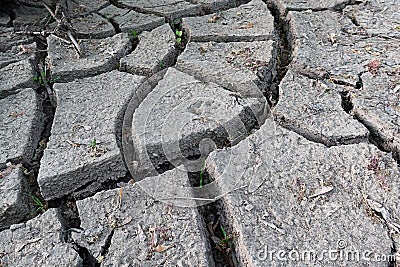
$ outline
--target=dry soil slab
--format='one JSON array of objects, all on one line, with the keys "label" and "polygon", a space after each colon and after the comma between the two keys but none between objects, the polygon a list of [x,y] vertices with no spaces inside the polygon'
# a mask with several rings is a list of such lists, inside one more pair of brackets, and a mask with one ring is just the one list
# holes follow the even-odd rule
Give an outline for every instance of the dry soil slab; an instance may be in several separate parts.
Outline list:
[{"label": "dry soil slab", "polygon": [[0,229],[4,229],[9,227],[13,224],[18,223],[25,219],[31,217],[33,213],[32,206],[28,204],[30,200],[29,193],[30,195],[30,188],[26,176],[24,176],[20,165],[16,165],[8,164],[8,166],[0,171],[0,180],[1,178],[0,187]]},{"label": "dry soil slab", "polygon": [[[399,45],[395,38],[383,37],[378,34],[359,34],[360,26],[356,26],[349,17],[330,11],[320,12],[289,12],[291,28],[291,34],[294,44],[293,60],[291,65],[291,69],[312,79],[323,81],[327,87],[332,87],[331,83],[342,84],[346,86],[341,89],[346,96],[344,109],[352,114],[370,130],[384,149],[394,152],[399,154],[399,102],[398,87],[400,58],[397,52]],[[365,24],[365,30],[373,26]],[[381,16],[389,16],[384,11]],[[386,10],[388,6],[381,7]]]},{"label": "dry soil slab", "polygon": [[142,32],[139,36],[139,43],[134,51],[120,60],[120,70],[139,75],[143,75],[150,76],[156,73],[165,67],[172,65],[178,50],[175,49],[175,35],[168,23],[163,25],[149,32]]},{"label": "dry soil slab", "polygon": [[200,162],[190,158],[200,155],[204,156],[217,147],[221,147],[227,144],[234,144],[245,138],[248,132],[258,125],[262,125],[269,111],[265,99],[253,97],[239,97],[234,93],[216,84],[198,80],[173,68],[169,68],[164,77],[140,104],[133,114],[132,123],[132,140],[134,148],[134,156],[132,161],[128,162],[135,177],[143,177],[152,174],[162,166],[170,165],[177,166],[184,164],[188,169],[197,164],[196,169],[190,171],[199,171]]},{"label": "dry soil slab", "polygon": [[[81,230],[72,233],[72,238],[81,245],[87,247],[93,256],[98,259],[102,266],[128,265],[137,266],[157,266],[161,264],[165,266],[214,266],[208,257],[210,253],[206,238],[206,231],[197,208],[182,208],[158,201],[147,194],[141,188],[141,183],[146,183],[148,179],[155,179],[161,183],[154,183],[160,193],[163,189],[163,182],[171,181],[188,183],[187,173],[176,169],[155,177],[150,177],[123,188],[101,192],[91,197],[77,202],[79,212],[81,220]],[[107,243],[108,253],[104,251]]]},{"label": "dry soil slab", "polygon": [[138,85],[142,82],[144,77],[113,71],[108,73],[63,84],[55,84],[54,88],[57,101],[57,107],[52,128],[52,134],[42,159],[38,179],[41,191],[45,199],[51,199],[58,198],[71,193],[79,188],[93,183],[97,185],[110,179],[115,180],[125,175],[126,171],[118,143],[120,138],[118,131],[122,123],[122,112]]},{"label": "dry soil slab", "polygon": [[0,164],[4,164],[7,160],[15,160],[22,159],[31,160],[34,154],[34,151],[38,144],[42,129],[42,120],[41,105],[39,97],[33,89],[25,88],[14,94],[0,100],[0,119],[2,122],[0,129],[2,137],[0,141]]},{"label": "dry soil slab", "polygon": [[36,52],[36,45],[35,43],[32,43],[28,44],[21,44],[17,46],[13,46],[9,49],[2,52],[0,52],[0,68],[2,68],[12,63],[14,63],[22,60],[29,59],[32,61],[35,60]]},{"label": "dry soil slab", "polygon": [[15,91],[11,94],[0,100],[0,120],[2,123],[0,127],[1,136],[0,143],[0,229],[8,227],[13,223],[17,223],[31,216],[31,207],[27,203],[30,201],[28,196],[31,192],[30,184],[33,181],[28,182],[28,177],[24,176],[20,168],[19,162],[27,163],[32,161],[40,138],[43,127],[43,118],[41,105],[39,97],[33,89],[29,88],[24,88],[19,91]]},{"label": "dry soil slab", "polygon": [[368,129],[349,114],[345,112],[341,104],[341,94],[342,94],[352,89],[348,87],[337,85],[326,80],[312,79],[297,73],[289,70],[280,85],[280,96],[279,101],[274,110],[274,114],[279,124],[291,129],[312,140],[316,140],[328,146],[350,143],[367,142],[369,134]]},{"label": "dry soil slab", "polygon": [[346,83],[353,86],[358,86],[359,77],[363,72],[374,70],[370,63],[376,60],[379,61],[379,70],[388,73],[394,73],[398,67],[400,59],[396,52],[399,48],[398,42],[391,40],[386,40],[381,38],[361,36],[351,33],[358,29],[348,17],[336,12],[328,11],[320,12],[289,12],[291,28],[291,34],[294,44],[293,60],[292,66],[301,72],[305,72],[322,78],[331,79]]},{"label": "dry soil slab", "polygon": [[333,10],[338,10],[342,9],[349,4],[349,0],[323,0],[325,1],[317,0],[311,0],[307,1],[299,0],[271,0],[277,8],[280,14],[287,14],[285,13],[291,10],[294,11],[306,11],[304,10],[320,11],[328,9]]},{"label": "dry soil slab", "polygon": [[178,0],[118,0],[118,4],[131,8],[136,9],[145,13],[150,13],[165,17],[170,20],[174,20],[174,19],[188,16],[192,16],[201,14],[202,10],[200,5],[192,4],[190,2]]},{"label": "dry soil slab", "polygon": [[80,45],[82,52],[79,56],[73,46],[67,45],[55,36],[51,35],[47,38],[48,48],[48,58],[53,81],[60,82],[66,82],[85,77],[92,76],[111,71],[117,67],[120,58],[126,55],[132,48],[132,44],[127,33],[121,33],[101,40],[91,39],[82,40]]},{"label": "dry soil slab", "polygon": [[[211,176],[219,183],[222,190],[235,183],[237,188],[246,187],[227,194],[223,200],[228,219],[232,222],[232,231],[237,232],[236,251],[241,263],[246,266],[282,266],[282,257],[286,266],[359,266],[360,261],[352,261],[345,258],[331,258],[323,252],[331,249],[337,255],[354,251],[362,252],[369,251],[369,257],[391,254],[392,241],[384,224],[372,216],[370,202],[375,201],[381,204],[385,203],[389,214],[398,220],[397,204],[392,201],[392,195],[399,196],[398,183],[399,171],[397,165],[389,155],[381,152],[373,146],[365,144],[339,146],[328,148],[322,145],[311,142],[292,132],[278,128],[274,137],[268,138],[270,129],[263,126],[260,130],[233,148],[213,152],[207,160],[206,167]],[[385,182],[393,191],[385,191],[372,166],[375,156],[381,162],[377,168],[382,168]],[[296,258],[297,253],[301,253],[313,250],[317,259],[311,260]],[[255,178],[262,182],[260,186],[249,189]],[[388,262],[374,262],[374,266],[387,266]],[[277,254],[280,249],[284,251],[278,258]]]},{"label": "dry soil slab", "polygon": [[0,27],[0,50],[1,52],[5,52],[10,49],[14,46],[17,46],[23,44],[27,44],[32,43],[34,42],[33,37],[17,34],[15,33],[14,28]]},{"label": "dry soil slab", "polygon": [[343,10],[346,15],[353,20],[356,24],[360,26],[358,30],[359,34],[363,35],[372,36],[379,36],[386,39],[391,39],[392,37],[394,41],[400,39],[400,35],[399,26],[396,20],[400,15],[400,8],[396,1],[397,0],[387,0],[381,1],[371,0],[373,1],[364,2],[359,5],[352,5],[348,6]]},{"label": "dry soil slab", "polygon": [[261,93],[262,84],[271,82],[275,76],[274,70],[276,66],[275,56],[276,56],[274,41],[255,41],[253,42],[240,42],[224,43],[210,42],[204,43],[194,42],[190,42],[183,53],[177,58],[176,68],[203,81],[216,83],[243,96],[263,97]]},{"label": "dry soil slab", "polygon": [[255,41],[270,40],[274,39],[274,19],[265,3],[260,0],[254,0],[249,3],[224,11],[223,14],[213,14],[197,17],[183,18],[183,25],[189,29],[189,36],[191,41],[200,42],[216,41],[219,42],[242,41]]},{"label": "dry soil slab", "polygon": [[78,253],[71,244],[65,242],[65,223],[57,209],[50,209],[43,214],[25,223],[18,224],[14,225],[9,229],[0,232],[0,254],[1,252],[0,264],[7,266],[25,266],[32,265],[33,262],[40,266],[78,266],[83,263]]},{"label": "dry soil slab", "polygon": [[353,108],[352,113],[369,128],[380,141],[382,147],[387,150],[397,153],[399,156],[400,150],[400,80],[400,75],[388,75],[384,73],[374,74],[366,73],[361,76],[363,83],[363,89],[352,89],[351,101],[352,99]]},{"label": "dry soil slab", "polygon": [[120,8],[110,5],[100,10],[99,13],[100,14],[113,22],[118,27],[121,32],[130,33],[133,31],[139,32],[152,30],[153,29],[164,24],[166,18],[157,16],[150,14],[145,14],[134,11],[134,10]]}]

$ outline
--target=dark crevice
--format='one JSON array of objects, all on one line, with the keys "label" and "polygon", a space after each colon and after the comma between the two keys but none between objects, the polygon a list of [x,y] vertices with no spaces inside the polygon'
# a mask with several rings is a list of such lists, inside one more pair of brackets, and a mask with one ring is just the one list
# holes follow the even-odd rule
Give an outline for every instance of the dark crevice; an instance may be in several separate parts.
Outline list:
[{"label": "dark crevice", "polygon": [[104,257],[105,256],[106,256],[108,252],[111,245],[113,234],[114,236],[114,231],[116,230],[112,229],[110,233],[107,237],[104,244],[101,248],[101,250],[100,255]]},{"label": "dark crevice", "polygon": [[361,89],[363,88],[363,84],[362,77],[361,77],[363,73],[359,73],[358,75],[358,79],[359,78],[354,87],[356,88],[354,89]]},{"label": "dark crevice", "polygon": [[178,42],[175,43],[175,50],[178,51],[176,55],[175,54],[175,59],[172,65],[173,67],[176,63],[177,57],[185,50],[186,46],[189,41],[188,30],[187,28],[183,26],[183,23],[181,18],[177,19],[176,19],[171,22],[169,22],[171,29],[176,36],[177,31],[182,31],[182,35],[181,40],[178,44]]},{"label": "dark crevice", "polygon": [[342,91],[341,93],[340,91],[341,101],[341,105],[344,111],[348,113],[354,108],[353,104],[351,100],[351,96],[349,91]]},{"label": "dark crevice", "polygon": [[112,25],[114,29],[116,34],[121,33],[121,29],[120,29],[119,25],[114,19],[106,17],[106,16],[100,13],[95,13],[97,14],[105,19]]},{"label": "dark crevice", "polygon": [[327,82],[329,82],[337,85],[351,87],[357,89],[361,89],[363,86],[362,79],[361,81],[361,76],[364,72],[358,74],[358,79],[354,84],[340,79],[341,78],[336,78],[331,75],[328,70],[323,70],[315,68],[314,69],[310,68],[309,68],[305,65],[301,64],[295,65],[291,70],[296,73],[303,76],[307,77],[308,79],[317,80],[324,80]]},{"label": "dark crevice", "polygon": [[[33,213],[27,216],[26,221],[40,214],[46,210],[49,204],[44,199],[41,194],[38,182],[38,175],[40,167],[40,162],[42,157],[51,133],[51,129],[54,117],[55,109],[51,102],[48,92],[44,87],[42,82],[36,90],[37,96],[36,94],[37,100],[40,104],[43,117],[39,125],[34,126],[42,129],[35,148],[32,158],[28,158],[20,157],[16,159],[9,159],[8,161],[14,164],[20,164],[26,179],[27,186],[26,190],[27,195],[25,199],[32,208]],[[40,52],[38,56],[35,69],[37,70],[38,76],[42,72],[40,71],[45,65],[45,59],[47,55],[45,52]],[[41,51],[46,51],[46,48],[39,42],[37,42],[38,50]]]},{"label": "dark crevice", "polygon": [[316,133],[311,129],[305,129],[304,125],[300,125],[297,121],[289,119],[283,116],[284,115],[274,114],[274,119],[278,125],[288,130],[296,133],[300,135],[311,142],[318,143],[322,144],[327,147],[346,145],[354,144],[367,143],[368,141],[368,136],[362,137],[363,136],[355,137],[350,137],[346,138],[342,137],[329,137],[324,135],[320,133]]},{"label": "dark crevice", "polygon": [[132,10],[139,13],[150,15],[155,15],[159,17],[163,17],[165,18],[167,22],[169,22],[173,21],[173,19],[159,12],[149,10],[145,8],[135,7],[131,6],[121,3],[117,0],[110,0],[110,3],[115,6],[119,8]]},{"label": "dark crevice", "polygon": [[275,106],[279,100],[279,87],[281,82],[287,73],[288,67],[292,60],[293,46],[293,38],[290,32],[290,21],[286,18],[286,14],[281,14],[278,7],[276,3],[266,2],[267,6],[274,18],[274,23],[275,33],[278,38],[276,45],[276,74],[269,86],[268,90],[265,93],[266,97],[269,102],[271,106]]},{"label": "dark crevice", "polygon": [[[338,79],[331,77],[331,76],[328,72],[320,78],[325,79],[327,79],[333,83],[337,85],[345,86],[350,87],[352,87],[356,89],[361,89],[363,86],[362,79],[361,81],[361,76],[363,73],[358,74],[358,79],[355,84],[349,83],[349,82]],[[303,75],[308,76],[303,73],[302,73]],[[317,77],[316,79],[318,79]]]},{"label": "dark crevice", "polygon": [[365,1],[361,0],[348,0],[347,2],[341,3],[336,4],[333,8],[333,11],[336,11],[342,13],[345,8],[349,6],[363,4],[361,3],[365,3]]},{"label": "dark crevice", "polygon": [[21,91],[18,89],[14,89],[16,90],[4,90],[0,91],[0,100],[3,99],[7,98],[9,96],[18,94]]},{"label": "dark crevice", "polygon": [[[391,253],[391,255],[397,255],[398,253],[398,249],[396,243],[393,239],[394,238],[391,238],[392,242]],[[397,262],[395,257],[395,259],[388,262],[388,267],[396,267],[399,266],[395,263]]]},{"label": "dark crevice", "polygon": [[211,35],[207,36],[204,36],[190,37],[190,40],[193,42],[203,43],[206,42],[227,43],[232,42],[247,42],[262,41],[266,41],[275,40],[275,36],[274,35],[254,36],[238,36],[240,37],[234,36],[220,36]]},{"label": "dark crevice", "polygon": [[[80,200],[86,198],[90,197],[96,194],[96,193],[108,190],[115,189],[127,184],[133,179],[130,173],[126,172],[125,176],[118,178],[120,179],[114,180],[108,180],[98,185],[98,187],[96,184],[96,190],[92,191],[93,190],[87,190],[89,191],[82,190],[82,192],[76,191],[77,194],[76,199]],[[89,187],[89,185],[86,186]],[[82,188],[85,189],[87,188]]]},{"label": "dark crevice", "polygon": [[[203,4],[201,8],[202,8],[203,13],[206,15],[218,12],[221,12],[229,9],[238,7],[244,4],[248,4],[251,0],[237,0],[235,1],[231,1],[219,2],[215,1],[212,3]],[[188,0],[187,2],[194,4],[198,4],[199,0]]]},{"label": "dark crevice", "polygon": [[350,19],[354,26],[359,27],[360,25],[356,18],[354,14],[352,16],[348,16],[349,20]]},{"label": "dark crevice", "polygon": [[322,7],[312,8],[308,7],[300,8],[288,7],[286,11],[286,15],[289,11],[300,12],[302,12],[310,10],[313,12],[317,12],[328,11],[328,10],[341,13],[347,6],[356,5],[358,5],[365,2],[361,0],[348,0],[348,1],[334,5],[333,7]]},{"label": "dark crevice", "polygon": [[76,201],[73,199],[67,197],[62,199],[54,201],[49,202],[49,208],[57,208],[60,212],[61,218],[63,225],[64,230],[63,235],[63,241],[67,243],[72,244],[73,248],[77,251],[82,260],[81,265],[78,266],[85,267],[99,267],[100,265],[91,253],[90,253],[88,249],[74,242],[71,237],[71,231],[74,227],[74,229],[81,229],[81,222],[79,216],[78,210],[76,205]]},{"label": "dark crevice", "polygon": [[[234,247],[234,237],[230,238],[227,242],[217,242],[225,239],[222,229],[224,229],[228,235],[232,235],[236,232],[225,217],[226,212],[221,199],[206,205],[202,205],[197,207],[199,213],[202,219],[203,232],[208,234],[207,239],[207,246],[211,255],[206,255],[206,257],[213,261],[216,267],[232,267],[240,266],[238,263]],[[201,185],[211,184],[212,180],[206,171],[202,170],[203,171],[192,173],[188,173],[190,183],[192,187],[197,187]]]},{"label": "dark crevice", "polygon": [[330,78],[330,81],[337,85],[352,87],[356,87],[356,85],[354,85],[348,82],[341,80],[336,79],[334,78]]},{"label": "dark crevice", "polygon": [[81,200],[86,198],[94,196],[96,193],[108,190],[119,188],[128,184],[133,179],[130,173],[126,172],[124,176],[119,178],[115,180],[107,180],[101,183],[95,180],[89,181],[83,185],[76,189],[71,193],[66,196],[59,198],[54,199],[49,201],[49,205],[55,207],[59,207],[61,203],[68,200],[70,201],[74,200],[75,201]]},{"label": "dark crevice", "polygon": [[131,48],[126,51],[115,57],[115,60],[112,61],[112,64],[106,64],[111,67],[109,67],[100,69],[96,68],[96,70],[87,72],[84,76],[81,76],[81,72],[78,71],[73,73],[74,75],[73,77],[71,72],[69,74],[66,79],[64,76],[62,80],[57,80],[56,83],[69,83],[75,81],[79,79],[91,78],[94,77],[110,72],[114,70],[119,70],[120,66],[119,65],[120,59],[129,54],[133,52],[133,51],[136,47],[137,44],[136,44],[134,39],[131,39],[132,44]]},{"label": "dark crevice", "polygon": [[74,244],[75,247],[76,245],[77,251],[82,260],[82,267],[100,267],[100,264],[95,258],[89,251],[87,248]]},{"label": "dark crevice", "polygon": [[[72,198],[68,197],[65,197],[65,198],[57,200],[52,200],[48,202],[48,208],[56,208],[59,210],[65,224],[68,229],[73,228],[80,228],[81,221],[80,220],[77,207],[76,204],[76,200]],[[69,231],[66,232],[65,239],[66,241],[70,240],[69,233]]]},{"label": "dark crevice", "polygon": [[[399,152],[397,151],[395,141],[393,137],[389,136],[382,132],[380,128],[372,123],[359,112],[354,110],[354,105],[352,102],[351,95],[349,91],[340,92],[341,98],[341,105],[344,111],[349,114],[361,124],[369,131],[369,135],[368,139],[369,143],[373,144],[380,150],[387,153],[392,153],[392,157],[398,164],[400,166]],[[360,73],[358,82],[361,89],[363,86],[361,78],[361,74]]]},{"label": "dark crevice", "polygon": [[393,151],[393,157],[395,161],[396,159],[399,169],[400,167],[400,152],[395,151],[394,153]]},{"label": "dark crevice", "polygon": [[351,112],[354,113],[354,118],[363,125],[367,128],[370,133],[369,140],[369,142],[373,144],[380,150],[384,152],[389,153],[391,152],[395,154],[393,154],[394,159],[396,159],[396,156],[397,152],[393,149],[391,138],[385,135],[379,128],[379,127],[370,122],[365,118],[357,112]]},{"label": "dark crevice", "polygon": [[13,21],[15,20],[16,16],[15,12],[13,11],[14,7],[15,9],[16,3],[15,1],[7,0],[2,0],[1,3],[2,7],[0,11],[0,12],[5,14],[9,16],[10,20],[7,24],[6,27],[12,27],[13,25]]}]

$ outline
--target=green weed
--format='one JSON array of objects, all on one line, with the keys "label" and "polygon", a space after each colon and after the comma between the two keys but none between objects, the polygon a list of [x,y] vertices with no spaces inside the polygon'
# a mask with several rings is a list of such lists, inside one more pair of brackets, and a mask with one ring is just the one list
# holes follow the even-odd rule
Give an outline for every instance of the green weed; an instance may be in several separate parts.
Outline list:
[{"label": "green weed", "polygon": [[175,34],[176,36],[176,41],[179,45],[182,41],[182,39],[183,31],[179,30],[176,30]]},{"label": "green weed", "polygon": [[41,86],[45,86],[46,82],[48,84],[52,84],[58,80],[58,78],[57,77],[51,78],[48,75],[46,68],[34,77],[32,79]]},{"label": "green weed", "polygon": [[222,225],[220,225],[220,228],[224,237],[225,238],[220,241],[222,242],[220,243],[225,244],[232,240],[235,236],[236,235],[230,234],[228,235],[226,231]]},{"label": "green weed", "polygon": [[96,147],[97,143],[96,139],[94,138],[93,138],[90,143],[89,146],[90,148],[94,149]]},{"label": "green weed", "polygon": [[130,34],[131,38],[137,38],[139,36],[139,32],[133,29],[130,31]]},{"label": "green weed", "polygon": [[164,62],[162,61],[164,60],[157,59],[158,65],[161,66],[159,67],[163,69],[165,66]]},{"label": "green weed", "polygon": [[33,201],[33,205],[36,207],[36,211],[38,212],[42,212],[46,209],[46,205],[37,197],[31,194],[27,194],[32,200]]}]

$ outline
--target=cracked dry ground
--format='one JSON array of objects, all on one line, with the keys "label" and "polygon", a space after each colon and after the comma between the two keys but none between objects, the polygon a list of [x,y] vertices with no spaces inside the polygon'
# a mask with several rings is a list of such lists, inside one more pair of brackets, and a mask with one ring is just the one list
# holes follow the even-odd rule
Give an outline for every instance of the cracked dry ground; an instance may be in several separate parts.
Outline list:
[{"label": "cracked dry ground", "polygon": [[[397,0],[328,0],[324,1],[272,0],[235,1],[227,0],[138,0],[58,1],[59,9],[71,25],[80,48],[80,54],[63,31],[54,31],[57,25],[41,1],[22,0],[16,5],[3,0],[0,8],[0,266],[204,266],[400,266],[400,176],[399,172],[400,128],[400,6]],[[48,6],[53,12],[56,7],[49,2]]]}]

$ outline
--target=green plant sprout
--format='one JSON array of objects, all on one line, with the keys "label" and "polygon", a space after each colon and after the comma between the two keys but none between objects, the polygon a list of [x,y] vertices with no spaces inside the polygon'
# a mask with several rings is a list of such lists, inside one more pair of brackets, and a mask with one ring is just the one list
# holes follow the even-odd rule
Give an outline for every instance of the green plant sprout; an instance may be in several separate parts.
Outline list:
[{"label": "green plant sprout", "polygon": [[165,66],[164,62],[162,61],[164,60],[157,59],[158,65],[161,66],[159,67],[163,69]]},{"label": "green plant sprout", "polygon": [[29,194],[28,195],[32,200],[37,212],[41,212],[45,210],[45,204],[37,197],[33,195]]},{"label": "green plant sprout", "polygon": [[96,139],[94,137],[90,142],[89,147],[90,145],[90,148],[94,149],[96,147],[97,143]]},{"label": "green plant sprout", "polygon": [[182,41],[182,39],[183,31],[179,30],[176,30],[175,35],[176,33],[176,41],[179,45]]},{"label": "green plant sprout", "polygon": [[226,231],[222,225],[220,225],[220,228],[224,237],[225,238],[221,240],[221,243],[225,243],[225,244],[232,240],[234,236],[230,234],[228,235]]},{"label": "green plant sprout", "polygon": [[35,77],[31,78],[41,86],[44,86],[44,80],[46,79],[45,75],[46,75],[44,71],[42,71],[39,75],[38,73]]},{"label": "green plant sprout", "polygon": [[46,83],[52,84],[59,79],[57,77],[53,78],[49,78],[47,74],[47,70],[45,67],[44,70],[39,73],[41,74],[37,74],[35,77],[31,78],[41,86],[45,86]]},{"label": "green plant sprout", "polygon": [[222,225],[220,225],[220,228],[223,234],[224,238],[227,238],[227,233]]},{"label": "green plant sprout", "polygon": [[131,37],[133,38],[137,38],[139,35],[138,31],[137,31],[134,29],[133,28],[130,32]]}]

